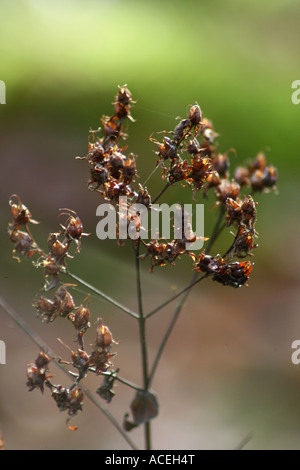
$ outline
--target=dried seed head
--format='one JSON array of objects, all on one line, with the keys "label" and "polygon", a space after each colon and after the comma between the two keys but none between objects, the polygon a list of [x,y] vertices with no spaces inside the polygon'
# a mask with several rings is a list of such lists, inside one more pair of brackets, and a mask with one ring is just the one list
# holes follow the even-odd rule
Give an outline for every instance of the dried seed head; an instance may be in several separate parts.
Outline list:
[{"label": "dried seed head", "polygon": [[51,360],[51,359],[46,353],[42,352],[40,352],[36,360],[35,361],[36,366],[39,368],[43,368],[47,366]]},{"label": "dried seed head", "polygon": [[230,199],[236,200],[239,195],[240,191],[240,187],[239,184],[234,181],[229,181],[226,179],[222,179],[224,180],[221,180],[220,184],[217,188],[216,192],[218,200],[220,203],[225,204],[227,199],[228,198],[232,198]]},{"label": "dried seed head", "polygon": [[54,297],[54,303],[57,314],[64,317],[68,316],[69,313],[75,308],[75,304],[72,296],[68,291],[65,285],[63,285],[55,292]]},{"label": "dried seed head", "polygon": [[102,163],[102,162],[104,158],[104,149],[101,142],[99,141],[97,141],[97,142],[89,144],[89,153],[87,157],[86,157],[89,163],[93,164],[97,164]]},{"label": "dried seed head", "polygon": [[192,163],[191,170],[188,176],[187,180],[192,186],[197,191],[201,189],[206,181],[208,177],[213,171],[213,163],[211,159],[207,157],[203,157],[198,154],[194,156]]},{"label": "dried seed head", "polygon": [[159,157],[158,163],[162,160],[170,159],[173,160],[178,158],[177,151],[177,147],[169,137],[165,136],[163,139],[163,143],[158,143],[158,151],[157,153],[160,158]]},{"label": "dried seed head", "polygon": [[72,415],[77,414],[77,412],[82,410],[82,403],[84,398],[84,394],[82,390],[78,388],[73,388],[69,394],[69,414]]},{"label": "dried seed head", "polygon": [[271,165],[271,166],[266,167],[263,173],[263,183],[265,187],[270,188],[274,188],[277,182],[278,177],[278,173],[276,168],[275,167]]},{"label": "dried seed head", "polygon": [[42,321],[46,321],[47,323],[51,322],[56,318],[55,305],[53,301],[43,296],[39,296],[41,297],[36,301],[33,304],[37,311],[37,315]]},{"label": "dried seed head", "polygon": [[27,369],[27,380],[26,384],[30,392],[36,388],[40,389],[43,394],[44,391],[44,386],[46,382],[47,384],[48,379],[52,377],[51,375],[47,375],[48,365],[51,359],[43,352],[40,352],[35,362],[28,364]]},{"label": "dried seed head", "polygon": [[44,267],[44,271],[45,275],[55,275],[59,273],[60,271],[60,266],[58,266],[56,262],[50,257],[47,258],[47,259],[42,262],[42,264]]},{"label": "dried seed head", "polygon": [[218,271],[219,267],[218,259],[217,261],[213,256],[205,254],[206,253],[201,253],[198,261],[196,270],[198,270],[204,272],[208,274],[212,274]]},{"label": "dried seed head", "polygon": [[266,165],[266,159],[265,155],[261,152],[259,153],[258,153],[254,160],[249,165],[250,173],[252,173],[256,170],[258,170],[262,171],[265,169]]},{"label": "dried seed head", "polygon": [[226,207],[227,213],[226,217],[227,221],[227,226],[229,226],[235,222],[239,224],[242,220],[243,216],[243,212],[240,203],[229,197],[226,200]]},{"label": "dried seed head", "polygon": [[108,173],[106,169],[102,164],[97,163],[97,164],[92,165],[94,166],[90,168],[90,178],[88,182],[88,187],[95,185],[95,189],[107,182],[108,178]]},{"label": "dried seed head", "polygon": [[72,360],[73,366],[79,370],[80,371],[86,370],[89,363],[90,357],[85,351],[81,349],[78,349],[74,352],[73,350],[71,353]]},{"label": "dried seed head", "polygon": [[[13,223],[14,227],[18,228],[22,225],[26,226],[28,222],[35,223],[33,224],[37,224],[40,223],[32,219],[32,216],[29,210],[21,201],[18,195],[15,194],[10,197],[9,202],[9,203],[11,207],[11,212],[13,219]],[[13,201],[16,200],[16,202]]]},{"label": "dried seed head", "polygon": [[68,222],[65,233],[68,236],[73,239],[79,240],[83,232],[83,226],[81,221],[78,216],[72,217],[74,216],[71,216]]},{"label": "dried seed head", "polygon": [[244,200],[241,206],[243,217],[242,221],[248,228],[253,227],[256,221],[256,208],[257,204],[253,199],[251,195],[249,195],[244,197]]},{"label": "dried seed head", "polygon": [[212,279],[226,286],[228,285],[236,288],[241,286],[245,284],[253,267],[253,265],[250,261],[229,263],[225,259],[218,257],[213,257],[202,252],[196,265],[196,271],[200,271],[204,272],[209,275],[212,275]]},{"label": "dried seed head", "polygon": [[[79,411],[83,411],[82,410],[84,395],[82,390],[78,388],[74,388],[70,390],[59,385],[54,387],[53,385],[51,395],[54,399],[60,411],[67,411],[70,418],[76,415]],[[76,430],[77,427],[68,426],[72,430]],[[66,423],[69,424],[69,418]]]},{"label": "dried seed head", "polygon": [[26,384],[30,391],[34,390],[35,388],[39,388],[42,392],[43,394],[44,390],[44,384],[46,380],[46,374],[44,370],[40,370],[34,363],[28,364],[26,376],[27,374],[27,380]]},{"label": "dried seed head", "polygon": [[58,262],[61,263],[66,255],[69,247],[69,243],[63,243],[58,239],[61,235],[61,233],[50,233],[48,239],[48,246],[49,252],[52,258]]},{"label": "dried seed head", "polygon": [[246,167],[240,166],[241,167],[237,167],[234,174],[234,178],[237,183],[242,187],[247,186],[249,186],[250,181],[249,176],[249,171]]},{"label": "dried seed head", "polygon": [[168,177],[168,181],[172,184],[177,182],[180,181],[184,181],[188,179],[189,177],[190,167],[187,160],[183,161],[181,160],[174,163],[176,164],[171,165],[170,169],[166,172],[166,177]]},{"label": "dried seed head", "polygon": [[262,191],[264,188],[263,176],[263,171],[259,169],[255,170],[251,177],[251,186],[253,191]]},{"label": "dried seed head", "polygon": [[228,156],[229,155],[225,154],[218,153],[214,159],[213,162],[214,168],[218,173],[221,177],[226,177],[228,174],[228,170],[230,165]]},{"label": "dried seed head", "polygon": [[195,138],[192,140],[190,140],[187,146],[187,152],[190,154],[195,154],[200,152],[200,145],[197,139]]},{"label": "dried seed head", "polygon": [[118,86],[119,90],[118,94],[116,96],[116,102],[119,103],[120,103],[126,106],[133,102],[132,99],[132,95],[128,88],[127,89],[127,85],[123,85],[125,86]]},{"label": "dried seed head", "polygon": [[214,131],[213,125],[211,121],[205,118],[202,119],[202,124],[201,133],[204,138],[208,143],[213,144],[216,137],[218,137],[219,134]]},{"label": "dried seed head", "polygon": [[112,342],[114,342],[113,339],[112,335],[108,327],[102,324],[101,320],[100,319],[100,323],[96,330],[96,343],[97,347],[104,349],[109,348]]},{"label": "dried seed head", "polygon": [[29,234],[25,232],[21,231],[17,229],[13,229],[12,230],[11,225],[8,230],[10,240],[15,244],[14,251],[13,249],[13,258],[17,259],[19,261],[21,260],[16,256],[14,256],[16,252],[20,253],[24,255],[28,258],[32,257],[35,252],[37,251],[37,247],[35,243]]},{"label": "dried seed head", "polygon": [[97,375],[101,373],[103,371],[107,371],[108,368],[112,365],[109,359],[116,355],[115,354],[115,353],[112,354],[108,353],[108,351],[104,349],[94,349],[91,354],[90,357],[89,363],[91,367],[95,367],[95,371]]},{"label": "dried seed head", "polygon": [[173,141],[178,148],[179,146],[182,141],[186,136],[190,129],[190,123],[188,119],[182,119],[179,124],[175,127],[174,132]]},{"label": "dried seed head", "polygon": [[193,126],[198,126],[202,120],[202,113],[199,105],[197,103],[190,108],[189,115],[189,119],[191,122]]},{"label": "dried seed head", "polygon": [[249,230],[246,226],[241,225],[238,230],[233,246],[232,250],[233,256],[240,258],[247,257],[245,256],[251,255],[250,251],[258,246],[254,243],[254,238],[256,237],[256,233],[253,229]]},{"label": "dried seed head", "polygon": [[90,310],[82,305],[77,308],[77,309],[72,317],[72,321],[77,331],[85,331],[90,325],[89,321],[90,317]]}]

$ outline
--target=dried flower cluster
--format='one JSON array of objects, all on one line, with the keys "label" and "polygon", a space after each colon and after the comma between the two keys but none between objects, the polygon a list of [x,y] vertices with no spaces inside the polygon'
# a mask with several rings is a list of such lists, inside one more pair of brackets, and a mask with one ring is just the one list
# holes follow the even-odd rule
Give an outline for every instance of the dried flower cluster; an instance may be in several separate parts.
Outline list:
[{"label": "dried flower cluster", "polygon": [[[152,138],[152,141],[158,146],[157,154],[159,158],[157,164],[161,164],[163,168],[162,177],[172,184],[182,181],[189,185],[195,191],[199,191],[212,173],[213,169],[213,164],[211,156],[213,150],[211,145],[216,136],[211,127],[211,123],[203,118],[201,110],[197,103],[190,108],[188,119],[182,119],[172,132],[169,133],[170,137],[164,135],[162,143]],[[203,141],[202,145],[199,144],[200,137]]]},{"label": "dried flower cluster", "polygon": [[48,374],[48,365],[51,360],[45,352],[40,352],[36,360],[27,366],[27,385],[31,391],[37,388],[44,392],[44,387],[47,386],[51,391],[51,395],[54,399],[60,411],[68,411],[67,425],[72,430],[76,430],[77,428],[68,425],[70,419],[82,410],[82,403],[84,396],[82,390],[76,387],[67,389],[59,385],[53,385],[50,380],[53,376]]},{"label": "dried flower cluster", "polygon": [[[53,376],[48,373],[48,365],[52,359],[42,350],[36,360],[27,366],[27,385],[30,391],[37,389],[43,392],[46,385],[51,391],[51,395],[61,411],[68,411],[68,420],[82,410],[84,394],[76,385],[86,376],[89,371],[98,375],[112,367],[110,360],[116,353],[111,353],[111,347],[115,342],[109,329],[99,318],[96,325],[96,338],[95,343],[90,353],[86,352],[83,341],[83,335],[91,325],[90,321],[91,317],[89,306],[85,304],[86,299],[77,307],[72,295],[68,290],[69,285],[75,287],[75,284],[62,284],[54,293],[52,298],[41,294],[33,303],[38,317],[45,323],[51,323],[58,317],[67,319],[74,325],[76,332],[76,340],[78,344],[76,351],[71,351],[71,362],[66,362],[59,358],[57,362],[72,365],[77,371],[75,382],[68,388],[58,385],[54,385],[50,380]],[[21,201],[17,195],[12,195],[9,201],[13,221],[9,224],[8,231],[10,240],[14,243],[13,257],[20,262],[20,258],[15,253],[22,254],[29,258],[37,255],[38,259],[33,261],[34,266],[43,269],[45,280],[43,290],[47,292],[57,287],[60,279],[58,275],[67,273],[66,258],[74,258],[68,253],[73,242],[76,246],[76,254],[80,251],[82,237],[86,235],[83,231],[82,222],[75,212],[68,209],[62,209],[61,215],[67,215],[65,223],[59,232],[49,234],[47,242],[48,248],[48,253],[42,250],[34,239],[28,227],[28,222],[38,224],[33,218],[29,210]],[[107,386],[108,377],[105,375],[103,384]],[[68,426],[74,431],[77,427]],[[26,231],[20,231],[21,226]],[[113,381],[108,385],[113,386]]]},{"label": "dried flower cluster", "polygon": [[[251,195],[258,191],[263,192],[276,188],[277,171],[272,165],[267,167],[266,158],[261,152],[245,166],[236,167],[233,178],[229,176],[230,162],[228,153],[219,153],[217,141],[218,134],[214,129],[211,121],[204,117],[200,107],[197,103],[191,106],[186,119],[181,119],[172,132],[163,131],[164,137],[161,142],[151,136],[150,140],[157,146],[157,167],[162,167],[162,178],[168,182],[166,188],[179,182],[192,188],[194,198],[200,191],[206,199],[210,191],[214,192],[216,199],[215,207],[219,207],[225,217],[227,227],[234,226],[237,230],[234,241],[224,256],[208,257],[205,248],[199,257],[184,248],[186,243],[196,241],[191,228],[189,240],[183,234],[182,239],[175,239],[168,242],[159,238],[151,240],[147,243],[139,239],[146,251],[140,258],[150,257],[150,272],[156,266],[174,265],[177,258],[182,255],[187,255],[194,261],[196,271],[202,271],[224,285],[239,287],[246,283],[253,266],[251,262],[233,262],[233,258],[243,258],[249,255],[252,256],[252,251],[257,245],[255,241],[258,235],[255,229],[257,204]],[[118,147],[120,139],[127,136],[121,131],[124,118],[132,118],[130,112],[133,103],[131,94],[126,85],[120,87],[114,103],[116,113],[111,117],[103,116],[101,120],[103,126],[102,137],[96,136],[101,134],[101,127],[96,131],[91,131],[93,142],[89,144],[89,152],[85,158],[90,166],[90,177],[88,187],[99,192],[103,198],[112,202],[119,208],[119,196],[126,196],[131,204],[138,203],[150,209],[152,200],[157,202],[158,198],[152,198],[147,188],[139,184],[136,190],[132,185],[136,171],[135,161],[132,156],[125,156],[122,149]],[[139,232],[143,229],[138,213],[134,219]],[[133,216],[127,214],[127,223],[132,222]],[[251,194],[246,194],[247,188]]]},{"label": "dried flower cluster", "polygon": [[[17,195],[11,196],[9,202],[13,219],[8,228],[9,239],[14,243],[13,257],[20,262],[19,254],[34,259],[33,264],[44,271],[44,292],[32,302],[38,317],[48,325],[58,318],[71,322],[75,328],[78,347],[74,350],[67,346],[71,356],[70,361],[50,357],[42,350],[37,359],[27,366],[27,385],[29,390],[49,388],[59,410],[68,412],[67,422],[81,410],[83,405],[83,392],[78,386],[89,372],[105,377],[97,392],[109,404],[115,393],[112,388],[116,379],[136,390],[135,397],[131,404],[132,421],[128,419],[128,413],[124,418],[124,429],[128,431],[141,424],[146,424],[158,414],[158,403],[154,394],[149,389],[162,349],[175,321],[171,322],[150,373],[147,367],[145,329],[145,320],[169,303],[168,301],[145,317],[143,313],[139,270],[140,260],[150,258],[150,272],[157,266],[174,265],[183,254],[193,261],[194,276],[204,273],[198,280],[209,278],[225,286],[239,287],[246,285],[254,264],[245,257],[252,257],[258,235],[256,230],[257,204],[253,199],[255,192],[266,192],[276,189],[277,171],[272,165],[267,165],[266,157],[261,153],[243,166],[238,166],[230,177],[229,153],[219,153],[217,141],[218,135],[210,121],[203,116],[200,106],[196,103],[190,107],[187,118],[181,119],[172,131],[164,131],[160,142],[151,136],[150,141],[156,145],[156,169],[162,168],[161,176],[165,184],[158,196],[152,197],[147,187],[134,182],[137,176],[136,157],[120,144],[128,136],[124,131],[125,120],[132,120],[131,111],[134,103],[129,89],[125,86],[120,87],[113,104],[115,113],[111,116],[103,116],[101,120],[102,127],[89,132],[88,155],[76,158],[87,161],[89,172],[88,189],[99,193],[103,199],[114,205],[119,217],[116,228],[117,238],[120,232],[120,223],[124,222],[128,229],[133,223],[139,237],[132,240],[136,257],[139,315],[110,298],[111,303],[138,319],[140,326],[144,387],[139,387],[118,376],[119,370],[111,370],[112,364],[109,360],[116,354],[110,351],[115,342],[108,327],[98,318],[95,328],[95,340],[89,351],[84,346],[83,337],[92,323],[88,297],[77,306],[69,290],[74,284],[59,283],[61,274],[72,276],[68,271],[67,260],[80,251],[82,238],[87,235],[77,214],[69,209],[61,209],[61,216],[66,216],[58,231],[49,234],[47,242],[48,252],[43,251],[34,239],[29,229],[29,224],[37,224],[30,212]],[[204,199],[213,196],[215,200],[214,208],[218,209],[219,215],[211,238],[203,238],[209,244],[198,255],[186,249],[186,244],[196,240],[189,217],[184,214],[182,224],[185,228],[176,239],[168,241],[157,237],[145,242],[140,233],[145,230],[139,212],[133,213],[128,210],[133,204],[142,204],[148,212],[169,187],[178,183],[191,189],[194,202],[197,194],[202,194]],[[71,366],[77,371],[69,374],[76,378],[70,388],[53,384],[49,372],[50,360]],[[211,248],[224,229],[229,227],[235,230],[232,242],[224,254],[210,255]],[[53,296],[44,293],[55,289]],[[75,250],[71,255],[70,248],[75,245]],[[93,287],[80,280],[87,288]],[[150,429],[146,427],[146,436]]]},{"label": "dried flower cluster", "polygon": [[[73,258],[68,252],[73,241],[76,245],[76,252],[80,252],[81,241],[82,237],[88,235],[83,232],[83,226],[81,221],[75,212],[68,209],[62,209],[61,215],[67,215],[65,226],[61,224],[61,230],[56,233],[50,233],[47,240],[48,250],[48,254],[40,248],[34,239],[28,227],[28,223],[39,224],[33,219],[29,210],[21,201],[17,194],[10,197],[9,203],[11,207],[11,212],[13,220],[9,225],[8,230],[10,240],[14,243],[13,257],[19,261],[21,259],[15,253],[20,253],[30,258],[35,254],[39,254],[39,258],[33,263],[37,267],[41,267],[44,269],[45,283],[45,290],[49,290],[57,286],[59,279],[59,273],[66,273],[66,258]],[[25,231],[21,231],[19,227],[24,227]]]},{"label": "dried flower cluster", "polygon": [[[52,359],[45,352],[41,351],[36,360],[27,366],[27,385],[30,391],[38,388],[43,394],[45,385],[51,390],[51,396],[55,401],[60,411],[68,411],[67,425],[72,430],[76,430],[78,427],[69,426],[69,420],[82,410],[84,395],[82,390],[78,387],[78,383],[86,376],[88,372],[92,372],[99,376],[102,373],[106,373],[113,364],[109,361],[116,353],[111,353],[111,347],[114,342],[116,344],[108,327],[103,324],[102,320],[98,320],[98,324],[96,330],[96,340],[89,354],[84,348],[81,337],[87,327],[86,320],[86,313],[82,316],[74,316],[78,321],[76,327],[81,336],[77,337],[81,347],[74,351],[69,348],[71,356],[71,361],[66,361],[58,358],[57,363],[70,365],[77,370],[76,378],[73,384],[68,388],[58,385],[53,384],[51,380],[54,376],[48,373],[49,371],[48,365]],[[109,375],[105,375],[102,385],[98,388],[97,393],[109,403],[114,395],[113,388],[114,381],[118,371],[111,371]]]},{"label": "dried flower cluster", "polygon": [[115,113],[112,117],[103,116],[101,120],[103,127],[103,138],[98,137],[99,129],[96,131],[90,131],[89,154],[84,158],[88,162],[90,173],[90,178],[88,182],[89,189],[99,192],[103,198],[111,202],[117,203],[120,196],[126,196],[131,197],[135,195],[131,185],[136,175],[136,164],[134,155],[125,156],[124,152],[125,148],[120,148],[119,145],[121,139],[125,140],[127,136],[122,130],[123,121],[127,118],[132,120],[130,112],[133,103],[131,94],[126,87],[119,87],[119,92],[115,98],[114,107]]}]

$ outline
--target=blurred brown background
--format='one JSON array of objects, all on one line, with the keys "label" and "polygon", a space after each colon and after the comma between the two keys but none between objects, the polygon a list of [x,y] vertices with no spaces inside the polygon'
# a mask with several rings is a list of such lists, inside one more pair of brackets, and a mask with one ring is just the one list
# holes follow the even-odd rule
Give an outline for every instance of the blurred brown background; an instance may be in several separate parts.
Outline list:
[{"label": "blurred brown background", "polygon": [[[10,194],[17,193],[42,225],[32,228],[38,241],[45,246],[48,232],[58,230],[58,208],[68,207],[78,212],[90,237],[83,242],[82,253],[68,264],[73,272],[131,308],[136,309],[135,276],[131,246],[118,248],[114,242],[100,242],[95,236],[97,195],[86,190],[87,166],[73,157],[86,155],[88,130],[99,126],[101,114],[110,114],[117,85],[127,84],[137,102],[132,113],[137,122],[129,127],[128,149],[138,155],[138,168],[141,183],[152,170],[156,160],[149,137],[152,132],[173,129],[178,115],[184,118],[188,106],[197,101],[220,135],[219,146],[222,152],[234,147],[238,155],[231,160],[233,168],[263,150],[279,172],[279,195],[269,194],[257,197],[259,244],[248,288],[234,289],[206,281],[193,290],[169,341],[153,384],[160,404],[160,415],[153,422],[153,447],[159,449],[234,449],[246,436],[251,435],[247,449],[300,449],[300,367],[291,363],[292,341],[300,339],[299,296],[299,129],[300,107],[291,103],[291,83],[299,78],[299,4],[296,0],[252,1],[179,2],[95,1],[18,1],[0,0],[0,79],[7,83],[6,105],[0,105],[0,171],[1,233],[0,294],[57,353],[67,358],[69,352],[55,339],[59,337],[71,346],[74,338],[70,325],[58,320],[50,325],[40,324],[31,305],[42,283],[41,273],[25,260],[20,264],[11,258],[12,245],[7,236],[7,225],[10,215],[8,201]],[[82,414],[73,420],[79,430],[73,433],[65,427],[65,415],[59,413],[47,390],[43,396],[36,390],[29,393],[25,385],[25,366],[38,355],[37,348],[21,329],[0,309],[0,338],[7,346],[7,365],[0,365],[0,428],[8,449],[128,449],[127,445],[105,417],[87,399]],[[138,330],[134,321],[105,302],[92,298],[91,309],[95,318],[103,317],[119,343],[114,364],[125,378],[141,383]],[[142,267],[146,312],[187,284],[191,275],[191,264],[184,261],[149,274],[147,259]],[[175,305],[171,305],[150,320],[148,325],[149,355],[153,359]],[[134,394],[120,383],[109,409],[121,421]],[[163,201],[190,202],[190,191],[173,188]],[[205,235],[209,235],[215,216],[210,199],[205,206]],[[157,173],[147,185],[155,195],[162,183]],[[53,365],[56,383],[68,384],[68,379]],[[84,383],[94,391],[98,386],[99,379],[91,376]],[[78,304],[87,294],[81,287],[74,295]],[[138,445],[142,445],[141,429],[131,432]]]}]

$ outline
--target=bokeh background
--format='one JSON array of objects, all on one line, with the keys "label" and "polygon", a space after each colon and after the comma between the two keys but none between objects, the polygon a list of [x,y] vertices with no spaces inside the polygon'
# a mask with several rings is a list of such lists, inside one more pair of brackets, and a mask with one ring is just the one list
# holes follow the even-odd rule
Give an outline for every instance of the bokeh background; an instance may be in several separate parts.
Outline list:
[{"label": "bokeh background", "polygon": [[[81,254],[68,265],[73,272],[130,307],[136,308],[134,268],[131,247],[118,248],[114,242],[100,242],[95,236],[97,195],[87,190],[88,171],[85,163],[74,159],[76,155],[86,156],[88,129],[99,127],[101,114],[111,114],[113,97],[119,85],[127,84],[137,102],[132,114],[137,121],[129,127],[128,148],[138,156],[138,166],[141,183],[149,174],[157,160],[149,137],[153,132],[174,129],[176,116],[185,117],[188,105],[198,102],[219,133],[219,150],[237,149],[231,161],[233,168],[263,150],[279,172],[278,195],[268,194],[257,197],[259,243],[249,286],[237,290],[206,281],[193,290],[169,341],[153,384],[160,404],[160,415],[153,422],[153,446],[157,449],[234,449],[246,436],[251,436],[246,449],[300,449],[300,367],[291,363],[292,341],[300,339],[299,278],[299,139],[300,107],[291,103],[292,81],[300,79],[299,48],[299,22],[300,6],[298,0],[276,0],[265,2],[254,0],[175,1],[97,0],[79,1],[37,0],[12,2],[0,0],[0,79],[5,81],[7,105],[0,105],[0,201],[1,233],[0,294],[57,353],[67,358],[69,352],[55,339],[59,337],[72,347],[74,338],[70,325],[58,320],[50,325],[40,324],[31,305],[42,284],[41,273],[24,260],[20,265],[11,258],[12,243],[7,239],[7,225],[10,215],[7,199],[16,192],[42,225],[32,227],[37,239],[45,247],[48,232],[57,231],[59,207],[68,207],[78,212],[90,237],[84,240]],[[106,418],[87,399],[83,413],[73,421],[80,428],[73,433],[65,427],[65,416],[59,413],[47,390],[43,397],[37,390],[29,393],[25,385],[25,367],[37,354],[37,348],[21,329],[0,309],[0,338],[7,343],[7,365],[0,365],[0,429],[8,449],[128,449],[126,443]],[[128,379],[141,382],[138,331],[135,321],[105,302],[93,298],[91,304],[94,319],[102,316],[119,342],[114,363]],[[191,277],[191,264],[184,261],[149,274],[147,259],[143,267],[145,309],[149,311],[186,284]],[[174,307],[173,303],[151,319],[148,325],[149,354],[152,361]],[[133,397],[132,392],[120,384],[109,408],[121,423]],[[172,188],[163,201],[189,202],[190,191]],[[212,199],[205,205],[205,231],[208,236],[215,219]],[[154,195],[162,186],[157,173],[147,184]],[[68,379],[53,365],[56,381],[68,385]],[[95,391],[100,380],[92,376],[84,383]],[[136,429],[130,436],[142,446],[142,430]],[[74,291],[77,304],[86,296],[85,289]]]}]

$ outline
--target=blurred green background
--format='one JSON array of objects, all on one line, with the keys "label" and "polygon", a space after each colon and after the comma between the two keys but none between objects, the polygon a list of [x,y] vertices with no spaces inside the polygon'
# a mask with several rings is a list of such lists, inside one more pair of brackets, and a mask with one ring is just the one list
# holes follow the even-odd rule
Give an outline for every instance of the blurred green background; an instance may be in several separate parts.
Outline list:
[{"label": "blurred green background", "polygon": [[[88,171],[86,165],[73,157],[86,155],[88,131],[99,127],[101,114],[112,114],[112,103],[118,85],[127,84],[137,102],[132,113],[137,122],[129,126],[128,150],[138,155],[138,172],[142,183],[153,169],[156,159],[149,137],[153,132],[174,129],[176,116],[185,117],[188,106],[197,101],[220,135],[219,144],[220,151],[236,148],[231,164],[233,168],[263,150],[279,172],[278,195],[268,194],[257,197],[259,243],[249,286],[236,290],[205,281],[192,292],[168,345],[153,385],[160,403],[160,415],[153,423],[153,446],[162,449],[232,449],[250,433],[249,449],[300,449],[300,367],[291,363],[291,341],[300,339],[299,298],[299,139],[300,107],[291,103],[292,81],[300,79],[299,46],[299,2],[295,0],[195,1],[77,1],[37,0],[12,2],[0,0],[0,79],[6,82],[6,105],[0,105],[1,288],[0,294],[59,355],[67,356],[67,351],[56,341],[57,335],[71,346],[74,338],[69,326],[58,320],[52,325],[42,325],[36,317],[31,302],[41,286],[41,273],[25,261],[19,264],[11,258],[12,243],[7,239],[7,225],[10,215],[7,199],[16,192],[42,226],[32,227],[38,241],[45,246],[47,234],[58,229],[58,208],[67,207],[78,212],[90,237],[84,240],[81,254],[69,264],[72,271],[132,308],[136,308],[133,258],[130,246],[118,248],[114,242],[100,242],[95,236],[97,195],[87,190]],[[83,415],[75,419],[79,429],[76,433],[69,432],[48,393],[28,392],[25,386],[25,367],[37,354],[37,348],[0,310],[0,337],[7,345],[7,364],[0,366],[0,428],[8,449],[101,449],[127,448],[126,444],[107,420],[87,401]],[[91,306],[95,319],[102,316],[120,343],[115,364],[126,378],[140,382],[138,330],[134,321],[104,302],[92,299]],[[190,280],[191,264],[184,261],[149,274],[147,259],[143,268],[145,308],[149,311]],[[149,322],[149,355],[152,360],[172,312],[172,304]],[[133,396],[120,384],[110,409],[121,422]],[[164,202],[189,202],[191,193],[178,187],[165,194]],[[215,216],[209,199],[205,207],[205,235],[209,235]],[[155,195],[163,185],[157,173],[148,183],[149,190]],[[94,391],[100,381],[92,377],[85,382]],[[141,445],[139,428],[131,435]],[[78,304],[86,294],[77,291],[75,295]],[[58,379],[66,383],[66,379],[52,367]]]}]

